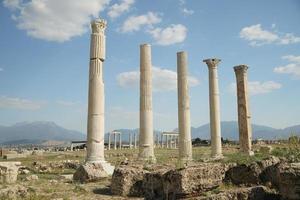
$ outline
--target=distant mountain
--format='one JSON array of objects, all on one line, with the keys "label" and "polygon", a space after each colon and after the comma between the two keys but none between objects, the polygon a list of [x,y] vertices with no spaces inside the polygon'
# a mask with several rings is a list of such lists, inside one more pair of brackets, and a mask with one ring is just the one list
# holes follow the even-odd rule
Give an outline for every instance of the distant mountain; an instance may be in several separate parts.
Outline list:
[{"label": "distant mountain", "polygon": [[86,136],[78,131],[70,130],[61,127],[53,122],[39,121],[37,122],[26,122],[18,123],[12,126],[0,126],[0,144],[36,144],[51,140],[54,141],[60,141],[81,140],[85,140]]},{"label": "distant mountain", "polygon": [[[86,135],[76,131],[66,129],[59,126],[53,122],[37,121],[39,122],[26,122],[18,123],[12,126],[0,126],[0,144],[44,144],[61,142],[75,140],[86,140]],[[300,135],[300,125],[293,126],[282,129],[276,129],[271,127],[253,124],[252,126],[253,134],[253,139],[261,138],[266,139],[282,139],[287,138],[292,135]],[[221,131],[223,139],[238,140],[238,125],[236,121],[228,121],[226,122],[221,122]],[[210,139],[210,128],[208,123],[197,128],[193,127],[191,128],[192,138]],[[138,134],[139,129],[119,129],[118,131],[122,132],[122,142],[129,142],[129,133],[135,134],[134,133]],[[105,141],[108,142],[108,134],[105,134]],[[154,135],[160,132],[159,131],[155,131]],[[112,142],[114,138],[112,136],[111,140]],[[116,139],[119,141],[119,138]]]},{"label": "distant mountain", "polygon": [[[285,139],[292,135],[299,135],[300,137],[300,125],[288,127],[283,129],[277,129],[270,127],[261,125],[253,124],[252,125],[253,139],[258,139],[258,138],[274,140],[272,139]],[[223,138],[226,139],[234,140],[238,140],[239,137],[238,124],[236,121],[225,121],[221,122],[221,133]],[[206,124],[197,128],[193,127],[191,127],[191,131],[192,137],[193,139],[198,137],[202,139],[210,139],[210,124]],[[138,133],[138,129],[121,129],[117,130],[123,133],[122,140],[122,141],[127,142],[128,142],[128,133]],[[107,133],[104,140],[108,141],[108,134]],[[160,132],[159,131],[155,131],[155,134]],[[175,132],[178,129],[174,129]],[[119,138],[117,138],[118,142]],[[113,137],[112,140],[113,142]]]}]

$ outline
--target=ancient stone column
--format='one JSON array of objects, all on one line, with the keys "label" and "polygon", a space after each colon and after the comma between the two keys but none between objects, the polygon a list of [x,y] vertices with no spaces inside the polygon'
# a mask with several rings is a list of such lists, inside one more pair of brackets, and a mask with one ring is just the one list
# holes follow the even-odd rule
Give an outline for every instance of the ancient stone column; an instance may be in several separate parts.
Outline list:
[{"label": "ancient stone column", "polygon": [[152,100],[152,72],[151,67],[152,69],[151,56],[151,46],[148,44],[144,44],[140,46],[140,124],[139,147],[139,159],[148,161],[153,162],[157,159],[155,159],[153,143],[153,123]]},{"label": "ancient stone column", "polygon": [[169,148],[169,137],[170,136],[166,135],[166,148]]},{"label": "ancient stone column", "polygon": [[210,121],[211,143],[211,156],[216,159],[221,158],[223,157],[222,153],[221,134],[220,113],[219,93],[218,78],[218,74],[217,69],[218,63],[222,60],[218,59],[213,58],[215,59],[209,59],[203,60],[207,65],[208,66],[209,74],[209,93],[210,115]]},{"label": "ancient stone column", "polygon": [[119,136],[119,149],[122,149],[122,135],[120,131]]},{"label": "ancient stone column", "polygon": [[134,133],[134,149],[138,148],[137,147],[137,135],[138,134]]},{"label": "ancient stone column", "polygon": [[129,133],[129,149],[132,149],[132,135],[133,134]]},{"label": "ancient stone column", "polygon": [[112,149],[111,148],[111,133],[109,133],[108,138],[108,150]]},{"label": "ancient stone column", "polygon": [[161,133],[160,146],[162,149],[163,147],[163,134]]},{"label": "ancient stone column", "polygon": [[102,20],[96,20],[91,23],[92,29],[90,49],[90,60],[89,83],[88,106],[88,125],[87,136],[87,153],[86,162],[104,161],[104,101],[105,99],[104,94],[103,71],[103,63],[105,59],[105,37],[104,33],[106,26],[106,21]]},{"label": "ancient stone column", "polygon": [[191,136],[190,113],[190,105],[188,77],[188,72],[187,53],[185,52],[178,52],[177,55],[177,77],[178,99],[178,118],[179,140],[179,162],[183,164],[185,164],[190,161],[192,160],[192,145]]},{"label": "ancient stone column", "polygon": [[118,149],[117,148],[117,136],[116,132],[113,132],[114,136],[114,150]]},{"label": "ancient stone column", "polygon": [[[92,171],[88,170],[92,165],[95,170],[104,171],[102,172],[96,173],[100,176],[93,176],[91,179],[95,181],[99,179],[104,176],[112,175],[114,168],[110,164],[105,161],[104,152],[104,108],[105,102],[103,76],[103,65],[105,58],[105,38],[106,20],[97,19],[91,22],[92,30],[90,48],[89,84],[88,99],[88,109],[87,132],[87,148],[86,163],[77,169],[73,176],[74,180],[79,180],[83,183],[88,178],[91,172]],[[82,173],[85,171],[86,174]]]},{"label": "ancient stone column", "polygon": [[239,136],[239,143],[241,152],[242,152],[248,155],[254,155],[253,151],[252,150],[252,143],[251,145],[252,139],[251,117],[250,113],[248,95],[248,87],[247,72],[248,66],[244,65],[239,65],[234,67],[235,75],[236,75],[237,95],[238,114]]}]

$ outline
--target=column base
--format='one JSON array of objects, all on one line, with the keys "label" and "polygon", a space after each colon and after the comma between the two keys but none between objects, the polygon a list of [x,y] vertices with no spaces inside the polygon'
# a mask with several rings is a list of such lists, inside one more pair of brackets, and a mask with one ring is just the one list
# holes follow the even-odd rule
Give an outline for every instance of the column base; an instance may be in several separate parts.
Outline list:
[{"label": "column base", "polygon": [[215,155],[211,155],[211,158],[214,160],[220,160],[224,158],[225,157],[221,154],[213,154]]},{"label": "column base", "polygon": [[181,169],[179,168],[185,168],[191,164],[193,160],[192,158],[179,158],[177,164],[177,168]]},{"label": "column base", "polygon": [[97,181],[110,176],[113,174],[114,170],[114,166],[110,165],[111,164],[105,161],[87,161],[87,162],[79,167],[73,175],[73,179],[74,181],[78,181],[82,183],[91,182]]},{"label": "column base", "polygon": [[156,162],[156,158],[153,156],[149,157],[138,157],[138,161],[147,162],[145,163],[155,164]]},{"label": "column base", "polygon": [[242,154],[249,156],[254,156],[254,152],[250,150],[251,151],[241,151]]}]

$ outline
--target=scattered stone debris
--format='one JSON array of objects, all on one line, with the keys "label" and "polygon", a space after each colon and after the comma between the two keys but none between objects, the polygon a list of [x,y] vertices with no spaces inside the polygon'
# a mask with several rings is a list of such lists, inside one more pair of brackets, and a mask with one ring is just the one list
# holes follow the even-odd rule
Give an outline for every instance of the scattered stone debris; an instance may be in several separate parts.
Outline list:
[{"label": "scattered stone debris", "polygon": [[10,185],[10,186],[6,188],[0,189],[0,199],[21,199],[25,198],[28,194],[28,192],[27,188],[21,185]]},{"label": "scattered stone debris", "polygon": [[40,178],[36,175],[30,175],[26,177],[25,180],[30,181],[34,181],[39,179]]},{"label": "scattered stone debris", "polygon": [[197,197],[186,198],[184,199],[203,200],[280,200],[280,195],[273,191],[263,186],[256,186],[252,187],[248,187],[244,188],[245,187],[231,189],[224,191],[219,192],[221,193],[216,194],[212,194],[205,196],[204,195]]}]

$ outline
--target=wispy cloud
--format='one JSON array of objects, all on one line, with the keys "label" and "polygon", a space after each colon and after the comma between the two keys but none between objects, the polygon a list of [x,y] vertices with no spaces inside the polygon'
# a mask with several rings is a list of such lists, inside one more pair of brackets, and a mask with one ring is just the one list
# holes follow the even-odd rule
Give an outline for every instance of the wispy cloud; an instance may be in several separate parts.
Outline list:
[{"label": "wispy cloud", "polygon": [[187,29],[184,25],[180,24],[173,24],[163,29],[161,28],[156,28],[148,31],[155,40],[156,43],[164,46],[179,43],[183,42],[186,38],[187,34]]},{"label": "wispy cloud", "polygon": [[[300,37],[295,36],[293,33],[279,33],[272,31],[268,30],[264,30],[261,25],[262,24],[257,24],[252,26],[244,27],[240,32],[240,37],[243,39],[247,40],[251,46],[260,46],[262,45],[274,43],[275,44],[284,45],[298,43],[300,42]],[[275,24],[272,24],[272,27],[275,28]]]},{"label": "wispy cloud", "polygon": [[132,5],[133,5],[135,1],[133,0],[121,0],[119,4],[114,4],[110,7],[108,12],[108,16],[113,19],[118,17],[129,10]]},{"label": "wispy cloud", "polygon": [[[153,91],[155,92],[168,91],[173,91],[177,89],[177,73],[174,71],[157,67],[153,67],[152,70]],[[139,86],[140,76],[140,72],[138,71],[129,71],[131,72],[126,72],[120,73],[117,77],[118,84],[122,87],[127,88],[135,88]],[[200,82],[196,77],[190,76],[189,77],[189,84],[191,88],[200,84]]]},{"label": "wispy cloud", "polygon": [[186,1],[184,0],[179,0],[179,4],[181,12],[186,16],[191,15],[195,14],[194,13],[194,10],[190,9],[189,10],[186,6]]},{"label": "wispy cloud", "polygon": [[282,66],[275,67],[274,70],[275,73],[284,74],[288,74],[292,75],[293,78],[300,79],[300,56],[288,55],[284,56],[281,58],[290,62],[290,63],[286,65]]},{"label": "wispy cloud", "polygon": [[46,102],[40,101],[35,101],[27,99],[17,98],[19,97],[14,97],[0,96],[0,108],[16,109],[21,110],[37,110],[41,108],[46,104]]},{"label": "wispy cloud", "polygon": [[0,68],[0,72],[3,71],[5,70],[2,68]]},{"label": "wispy cloud", "polygon": [[88,0],[90,1],[82,0],[44,0],[30,0],[26,1],[20,0],[5,0],[2,4],[13,12],[13,18],[16,22],[19,29],[26,31],[29,36],[36,38],[50,41],[61,42],[69,40],[73,37],[81,35],[88,31],[91,17],[98,17],[100,11],[102,11],[108,4],[110,0]]},{"label": "wispy cloud", "polygon": [[136,16],[131,16],[126,19],[121,28],[121,32],[130,32],[139,31],[141,28],[147,26],[145,27],[151,28],[153,25],[161,22],[161,18],[160,17],[157,13],[149,12],[147,14]]},{"label": "wispy cloud", "polygon": [[[264,94],[272,92],[273,90],[277,90],[281,88],[282,86],[281,84],[273,81],[259,82],[261,81],[249,81],[248,84],[249,94],[252,95]],[[236,93],[236,83],[231,83],[230,87],[230,91],[233,93]]]},{"label": "wispy cloud", "polygon": [[56,102],[58,105],[65,106],[69,107],[74,106],[77,104],[78,104],[78,102],[70,101],[61,100],[57,100]]}]

